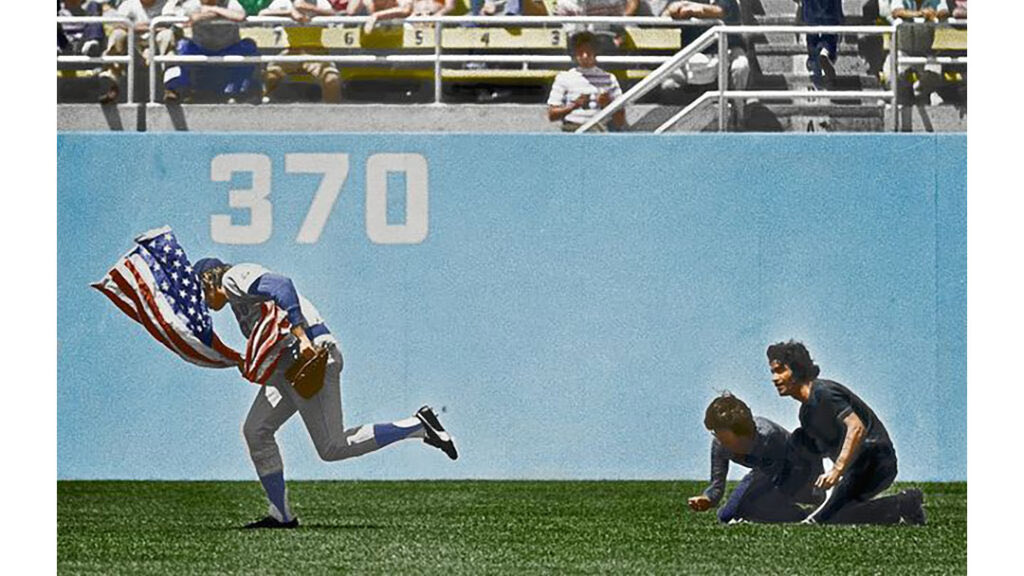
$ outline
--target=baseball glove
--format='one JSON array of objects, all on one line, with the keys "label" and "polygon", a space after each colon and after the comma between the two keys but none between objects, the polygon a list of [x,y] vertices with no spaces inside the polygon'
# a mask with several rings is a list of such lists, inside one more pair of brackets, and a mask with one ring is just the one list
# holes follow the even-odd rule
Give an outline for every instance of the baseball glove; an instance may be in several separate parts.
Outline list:
[{"label": "baseball glove", "polygon": [[327,348],[316,348],[315,355],[308,359],[299,358],[288,369],[285,374],[287,380],[292,384],[293,388],[301,397],[308,399],[317,394],[324,385],[326,367],[329,353]]}]

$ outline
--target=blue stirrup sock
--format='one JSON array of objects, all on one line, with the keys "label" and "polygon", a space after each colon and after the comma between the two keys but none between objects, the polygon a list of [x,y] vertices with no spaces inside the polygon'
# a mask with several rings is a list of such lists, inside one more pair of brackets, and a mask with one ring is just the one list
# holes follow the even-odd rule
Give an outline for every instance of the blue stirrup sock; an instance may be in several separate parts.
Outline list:
[{"label": "blue stirrup sock", "polygon": [[403,439],[410,438],[418,438],[423,437],[423,427],[418,418],[412,417],[392,423],[374,424],[373,426],[374,438],[379,448]]},{"label": "blue stirrup sock", "polygon": [[268,498],[281,514],[283,523],[292,520],[287,504],[285,482],[282,470],[259,477]]}]

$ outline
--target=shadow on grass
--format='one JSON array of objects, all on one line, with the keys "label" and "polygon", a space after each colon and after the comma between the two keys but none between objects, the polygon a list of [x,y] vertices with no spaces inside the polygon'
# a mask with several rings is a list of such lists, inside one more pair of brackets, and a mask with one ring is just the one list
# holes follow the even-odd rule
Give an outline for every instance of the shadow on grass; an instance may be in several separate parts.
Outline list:
[{"label": "shadow on grass", "polygon": [[[308,524],[303,523],[294,531],[323,530],[352,531],[365,530],[381,530],[387,528],[383,525],[358,523],[342,524],[314,523]],[[233,526],[231,527],[211,527],[209,530],[219,532],[239,532],[246,533],[289,532],[293,530],[287,530],[270,528],[262,528],[252,529],[241,526]]]}]

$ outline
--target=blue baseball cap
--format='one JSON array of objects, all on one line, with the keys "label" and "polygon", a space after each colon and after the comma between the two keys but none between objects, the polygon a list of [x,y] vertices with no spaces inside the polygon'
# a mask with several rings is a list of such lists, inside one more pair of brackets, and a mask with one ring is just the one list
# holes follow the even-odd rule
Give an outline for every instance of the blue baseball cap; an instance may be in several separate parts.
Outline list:
[{"label": "blue baseball cap", "polygon": [[205,271],[219,266],[223,266],[224,262],[219,259],[211,257],[209,258],[203,258],[197,261],[193,266],[193,271],[197,276],[201,276]]}]

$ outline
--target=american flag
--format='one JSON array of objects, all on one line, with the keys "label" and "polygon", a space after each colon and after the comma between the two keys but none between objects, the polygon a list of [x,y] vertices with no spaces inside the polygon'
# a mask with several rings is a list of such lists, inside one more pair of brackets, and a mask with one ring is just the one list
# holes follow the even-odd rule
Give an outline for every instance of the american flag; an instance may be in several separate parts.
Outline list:
[{"label": "american flag", "polygon": [[277,367],[281,360],[290,358],[290,346],[293,341],[290,330],[291,326],[287,318],[287,313],[271,301],[261,303],[261,316],[252,331],[247,342],[245,361],[242,370],[243,376],[248,380],[257,384],[265,384]]},{"label": "american flag", "polygon": [[241,358],[238,353],[224,344],[214,332],[208,308],[204,302],[200,283],[187,256],[169,226],[147,232],[135,239],[137,245],[114,265],[103,279],[91,285],[108,297],[121,311],[140,324],[158,341],[186,361],[204,367],[238,367]]}]

